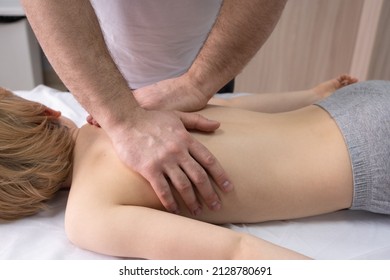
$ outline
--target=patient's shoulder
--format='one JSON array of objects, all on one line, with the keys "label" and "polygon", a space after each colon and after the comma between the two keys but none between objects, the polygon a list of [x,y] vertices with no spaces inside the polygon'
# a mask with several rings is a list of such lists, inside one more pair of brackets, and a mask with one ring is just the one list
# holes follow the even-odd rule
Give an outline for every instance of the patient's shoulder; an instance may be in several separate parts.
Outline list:
[{"label": "patient's shoulder", "polygon": [[160,203],[150,185],[142,176],[125,165],[119,158],[116,153],[108,136],[102,129],[90,126],[85,126],[81,128],[75,147],[74,156],[74,162],[71,191],[82,200],[92,199],[94,204],[98,200],[103,200],[99,203],[114,205],[133,205],[155,207],[160,208]]},{"label": "patient's shoulder", "polygon": [[115,153],[110,140],[103,129],[88,125],[81,127],[75,144],[74,150],[73,169],[71,191],[84,192],[91,193],[100,188],[100,192],[102,191],[101,186],[103,186],[113,182],[114,178],[120,176],[118,173],[119,169],[117,166],[120,164]]}]

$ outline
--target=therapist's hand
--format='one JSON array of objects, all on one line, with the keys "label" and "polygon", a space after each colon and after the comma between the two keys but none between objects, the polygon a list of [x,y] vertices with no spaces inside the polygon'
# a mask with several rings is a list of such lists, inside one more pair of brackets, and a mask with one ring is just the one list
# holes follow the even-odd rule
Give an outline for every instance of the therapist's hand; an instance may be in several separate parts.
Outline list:
[{"label": "therapist's hand", "polygon": [[159,111],[148,111],[141,108],[136,108],[133,117],[136,116],[131,125],[126,123],[110,130],[110,137],[121,160],[148,180],[165,208],[171,212],[178,213],[179,209],[170,188],[170,183],[178,191],[191,213],[195,215],[200,214],[202,206],[196,195],[197,192],[211,210],[218,210],[221,206],[221,202],[211,184],[208,175],[215,181],[216,185],[224,191],[230,191],[233,187],[219,162],[204,146],[191,136],[187,129],[209,132],[216,130],[219,126],[218,122],[209,120],[198,114],[177,112]]},{"label": "therapist's hand", "polygon": [[156,110],[173,110],[186,111],[186,112],[199,110],[205,107],[213,94],[211,92],[207,92],[185,75],[179,77],[163,80],[151,85],[140,88],[134,91],[134,96],[142,108]]}]

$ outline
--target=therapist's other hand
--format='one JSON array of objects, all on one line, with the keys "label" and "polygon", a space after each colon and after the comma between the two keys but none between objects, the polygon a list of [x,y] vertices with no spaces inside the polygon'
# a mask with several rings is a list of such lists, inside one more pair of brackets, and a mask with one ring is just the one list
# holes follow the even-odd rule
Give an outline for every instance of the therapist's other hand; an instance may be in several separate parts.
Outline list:
[{"label": "therapist's other hand", "polygon": [[196,195],[195,188],[208,207],[213,210],[218,210],[221,206],[221,202],[210,181],[209,176],[215,181],[216,185],[224,191],[230,191],[233,187],[220,164],[207,148],[193,138],[187,129],[208,132],[216,130],[219,126],[218,122],[209,120],[198,114],[191,113],[160,111],[148,111],[138,107],[134,113],[137,121],[131,123],[126,123],[113,129],[110,136],[117,153],[123,162],[143,176],[151,185],[165,208],[171,212],[178,213],[179,209],[171,190],[170,183],[176,189],[192,214],[197,215],[201,212],[202,206]]},{"label": "therapist's other hand", "polygon": [[86,120],[89,124],[100,128],[101,127],[99,123],[94,119],[92,115],[88,115],[86,119]]},{"label": "therapist's other hand", "polygon": [[181,77],[163,80],[151,85],[140,88],[134,91],[134,96],[142,108],[156,110],[176,110],[190,112],[199,110],[205,107],[211,96],[210,97],[205,93],[185,76],[179,76]]}]

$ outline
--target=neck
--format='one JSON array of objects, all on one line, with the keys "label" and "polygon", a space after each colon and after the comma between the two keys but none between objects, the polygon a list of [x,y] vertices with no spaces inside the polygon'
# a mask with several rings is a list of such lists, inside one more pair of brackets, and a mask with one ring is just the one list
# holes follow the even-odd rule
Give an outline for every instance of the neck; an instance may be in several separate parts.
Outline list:
[{"label": "neck", "polygon": [[[68,129],[72,130],[71,131],[73,142],[73,147],[75,147],[78,140],[79,132],[80,132],[80,128],[76,127],[73,127]],[[63,189],[68,189],[71,187],[72,181],[72,174],[73,172],[71,171],[67,179],[61,184],[60,188]],[[74,155],[74,151],[73,149],[72,164],[73,166]]]}]

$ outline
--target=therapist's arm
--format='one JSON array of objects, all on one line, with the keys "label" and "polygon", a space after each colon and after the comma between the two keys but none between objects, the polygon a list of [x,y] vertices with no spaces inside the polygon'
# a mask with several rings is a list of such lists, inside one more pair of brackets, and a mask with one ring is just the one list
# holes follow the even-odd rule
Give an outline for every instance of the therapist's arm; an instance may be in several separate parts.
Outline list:
[{"label": "therapist's arm", "polygon": [[189,69],[185,74],[177,78],[162,81],[153,85],[139,89],[135,93],[141,105],[148,108],[159,108],[191,111],[203,108],[211,97],[221,88],[238,74],[262,46],[273,30],[281,15],[287,0],[224,0],[215,23],[208,37],[199,53]]},{"label": "therapist's arm", "polygon": [[127,165],[140,173],[150,182],[164,206],[171,212],[178,211],[176,202],[173,197],[168,181],[178,190],[189,209],[195,214],[201,206],[192,186],[192,182],[209,208],[218,209],[220,204],[219,198],[212,187],[207,175],[208,172],[222,189],[228,190],[232,187],[223,169],[213,155],[187,132],[186,128],[210,131],[216,130],[220,124],[205,119],[195,114],[186,114],[169,112],[147,111],[139,106],[125,80],[108,52],[94,9],[88,0],[22,0],[29,21],[38,39],[50,62],[62,80],[79,101],[108,134],[121,160]]}]

